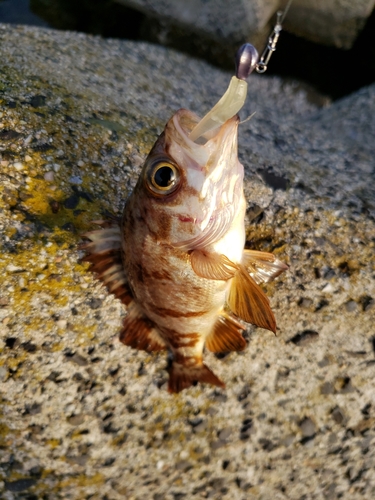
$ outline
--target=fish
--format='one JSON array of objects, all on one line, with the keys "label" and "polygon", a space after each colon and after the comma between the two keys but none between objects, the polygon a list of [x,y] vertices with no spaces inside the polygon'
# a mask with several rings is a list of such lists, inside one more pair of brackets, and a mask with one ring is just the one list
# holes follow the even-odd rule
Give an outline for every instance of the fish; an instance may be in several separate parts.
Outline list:
[{"label": "fish", "polygon": [[90,269],[128,309],[120,333],[120,341],[127,346],[149,352],[168,351],[168,391],[175,394],[200,382],[223,388],[224,384],[203,361],[204,349],[215,353],[245,350],[246,343],[243,333],[248,322],[276,333],[276,321],[267,296],[259,285],[275,278],[289,267],[270,253],[245,248],[245,219],[246,203],[243,190],[244,169],[238,158],[238,109],[246,96],[246,82],[243,76],[243,65],[254,65],[254,49],[250,56],[245,54],[240,61],[241,69],[232,80],[226,94],[203,119],[188,109],[180,109],[170,118],[146,159],[135,188],[126,201],[122,216],[96,222],[99,228],[85,233],[84,260],[91,264]]}]

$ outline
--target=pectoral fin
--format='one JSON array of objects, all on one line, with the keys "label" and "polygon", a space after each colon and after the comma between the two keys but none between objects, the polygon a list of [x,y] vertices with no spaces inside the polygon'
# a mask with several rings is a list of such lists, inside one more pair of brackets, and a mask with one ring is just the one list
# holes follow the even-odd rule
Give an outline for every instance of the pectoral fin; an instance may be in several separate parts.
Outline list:
[{"label": "pectoral fin", "polygon": [[246,342],[242,334],[244,327],[234,318],[223,312],[219,317],[213,329],[213,330],[207,338],[205,344],[208,350],[216,353],[221,352],[242,351],[246,346]]},{"label": "pectoral fin", "polygon": [[193,250],[190,255],[192,268],[197,275],[204,278],[216,280],[227,280],[233,277],[236,272],[237,272],[238,266],[232,262],[224,255],[206,252],[203,250]]},{"label": "pectoral fin", "polygon": [[272,253],[249,250],[244,250],[243,263],[254,280],[258,284],[264,282],[268,282],[275,278],[288,269],[288,266],[284,263],[276,258]]},{"label": "pectoral fin", "polygon": [[253,278],[249,275],[245,267],[241,265],[238,272],[234,276],[231,286],[227,302],[232,312],[244,321],[269,330],[276,333],[276,322],[267,297],[260,287],[256,283]]},{"label": "pectoral fin", "polygon": [[[260,287],[257,284],[256,280],[263,281],[267,281],[281,272],[287,267],[275,258],[272,254],[265,254],[262,252],[250,252],[250,256],[245,256],[246,265],[235,264],[224,255],[206,252],[203,250],[193,250],[190,255],[192,268],[198,276],[209,279],[218,280],[228,280],[233,278],[228,298],[228,304],[233,313],[243,320],[247,322],[272,331],[276,334],[276,322],[267,297]],[[259,279],[260,274],[255,265],[260,269],[262,264],[268,279]],[[221,343],[211,344],[209,339],[206,347],[210,349],[210,345],[215,349]],[[269,271],[271,264],[275,265],[276,260],[276,269],[272,268],[274,272]],[[222,345],[231,345],[231,340],[227,342],[223,340]],[[237,336],[237,340],[233,345],[242,345]],[[248,272],[255,273],[256,279],[250,276]],[[220,331],[225,331],[222,327]]]}]

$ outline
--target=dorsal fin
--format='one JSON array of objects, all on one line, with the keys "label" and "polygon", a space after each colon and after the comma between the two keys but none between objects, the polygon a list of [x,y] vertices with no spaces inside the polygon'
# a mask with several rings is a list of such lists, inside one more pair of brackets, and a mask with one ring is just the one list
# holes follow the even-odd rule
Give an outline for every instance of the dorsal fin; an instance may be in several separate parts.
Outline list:
[{"label": "dorsal fin", "polygon": [[245,329],[244,326],[235,319],[223,311],[216,322],[212,331],[208,336],[205,344],[208,350],[216,353],[223,352],[240,351],[246,348],[246,342],[241,332]]},{"label": "dorsal fin", "polygon": [[166,349],[166,345],[155,327],[154,323],[145,316],[143,314],[138,305],[133,301],[128,307],[128,313],[123,322],[123,326],[119,337],[121,342],[135,349],[142,350],[149,352],[162,350]]},{"label": "dorsal fin", "polygon": [[91,262],[90,271],[96,273],[98,278],[104,283],[110,293],[112,293],[127,306],[133,299],[127,281],[122,262],[121,247],[121,234],[118,222],[116,219],[108,221],[96,221],[94,222],[102,228],[84,234],[83,236],[91,241],[80,244],[80,249],[85,251],[87,255],[81,260]]},{"label": "dorsal fin", "polygon": [[227,300],[229,307],[233,313],[244,321],[269,330],[276,333],[276,321],[270,306],[268,298],[263,291],[249,274],[244,266],[240,265],[239,270],[235,275],[231,284],[229,295]]}]

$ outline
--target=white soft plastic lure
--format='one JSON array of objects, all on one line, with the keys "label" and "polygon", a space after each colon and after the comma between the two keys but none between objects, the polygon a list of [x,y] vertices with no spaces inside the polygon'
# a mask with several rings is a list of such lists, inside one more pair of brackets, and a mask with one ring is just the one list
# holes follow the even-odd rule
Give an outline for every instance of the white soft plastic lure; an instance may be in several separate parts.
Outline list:
[{"label": "white soft plastic lure", "polygon": [[245,101],[247,90],[246,78],[257,64],[257,52],[250,44],[244,44],[237,56],[237,71],[223,97],[202,119],[186,109],[180,109],[169,121],[148,156],[134,191],[127,200],[121,220],[99,221],[101,228],[85,235],[90,241],[84,245],[91,268],[105,284],[127,307],[128,313],[124,320],[120,338],[123,343],[134,348],[149,351],[168,350],[170,354],[169,373],[169,392],[178,392],[198,382],[209,383],[223,388],[223,383],[203,362],[204,347],[213,352],[239,351],[247,346],[242,334],[245,327],[239,319],[276,332],[276,322],[267,298],[258,284],[271,280],[288,268],[272,254],[244,249],[245,239],[244,217],[246,204],[243,192],[243,167],[237,158],[237,145],[238,113]]}]

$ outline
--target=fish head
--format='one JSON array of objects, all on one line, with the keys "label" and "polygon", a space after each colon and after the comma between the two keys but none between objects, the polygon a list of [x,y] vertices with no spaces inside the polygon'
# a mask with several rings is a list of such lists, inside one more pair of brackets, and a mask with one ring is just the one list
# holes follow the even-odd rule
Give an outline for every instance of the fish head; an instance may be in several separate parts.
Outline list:
[{"label": "fish head", "polygon": [[221,238],[229,229],[240,207],[243,194],[243,167],[237,157],[237,134],[239,119],[236,115],[215,129],[208,132],[194,143],[188,136],[200,120],[196,114],[185,109],[180,109],[171,118],[146,159],[143,169],[133,194],[145,208],[144,217],[148,226],[154,233],[163,235],[163,242],[187,251],[208,246]]}]

